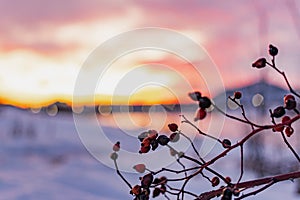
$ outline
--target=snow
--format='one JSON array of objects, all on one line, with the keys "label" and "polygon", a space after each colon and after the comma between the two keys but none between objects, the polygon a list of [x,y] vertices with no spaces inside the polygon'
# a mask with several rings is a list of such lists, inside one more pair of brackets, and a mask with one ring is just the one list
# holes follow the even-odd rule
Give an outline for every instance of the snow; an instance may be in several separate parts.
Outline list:
[{"label": "snow", "polygon": [[[2,107],[0,113],[1,120],[0,127],[0,200],[54,200],[65,199],[80,200],[84,199],[93,200],[109,200],[132,199],[127,187],[116,174],[114,169],[106,166],[90,155],[80,140],[71,114],[60,114],[55,117],[50,117],[43,113],[33,114],[31,112],[9,107]],[[248,199],[281,199],[283,198],[291,200],[299,199],[299,196],[295,196],[295,185],[290,180],[282,183],[277,184],[266,191]],[[236,170],[236,163],[232,164],[225,159],[221,159],[215,168],[229,174],[237,175]],[[198,177],[187,187],[195,191],[205,189],[211,189],[207,183],[202,181]],[[124,174],[132,184],[138,183],[138,178],[139,174],[125,173]],[[110,127],[103,127],[108,131],[112,133],[111,137],[115,139],[120,130]],[[254,178],[253,174],[246,174],[244,178]],[[216,152],[221,149],[215,149]]]}]

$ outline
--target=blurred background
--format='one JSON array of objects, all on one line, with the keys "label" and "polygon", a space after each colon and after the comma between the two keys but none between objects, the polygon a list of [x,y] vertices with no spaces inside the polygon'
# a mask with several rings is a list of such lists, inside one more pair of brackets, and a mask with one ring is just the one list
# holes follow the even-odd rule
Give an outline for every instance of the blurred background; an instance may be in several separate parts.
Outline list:
[{"label": "blurred background", "polygon": [[[270,68],[255,69],[250,66],[258,57],[268,57],[268,45],[272,44],[280,48],[276,61],[278,67],[285,72],[293,87],[299,91],[300,27],[300,2],[292,0],[201,1],[158,0],[146,1],[121,1],[71,0],[64,1],[26,0],[0,0],[0,128],[0,199],[14,199],[18,200],[33,199],[130,199],[129,191],[112,169],[92,157],[80,141],[73,118],[73,113],[82,115],[87,126],[102,126],[112,143],[121,138],[124,145],[131,146],[130,151],[138,150],[139,144],[134,137],[128,138],[124,136],[131,131],[135,134],[154,127],[167,134],[167,123],[180,122],[180,109],[185,108],[190,112],[188,116],[192,120],[197,106],[188,97],[180,78],[171,73],[172,70],[188,79],[193,89],[199,90],[213,99],[216,103],[221,102],[224,95],[229,96],[238,90],[244,92],[241,102],[245,105],[250,119],[259,123],[270,123],[268,110],[282,103],[282,96],[288,93],[288,88],[280,75]],[[203,47],[221,75],[223,85],[205,85],[205,79],[214,77],[196,77],[192,66],[184,60],[166,52],[144,50],[125,55],[113,64],[112,69],[105,74],[102,84],[94,93],[95,101],[87,101],[84,96],[72,109],[74,87],[80,70],[90,54],[102,43],[123,32],[145,27],[154,27],[168,29],[184,35]],[[245,150],[245,158],[247,173],[245,179],[297,170],[298,164],[279,136],[274,133],[266,133],[250,141]],[[284,182],[252,199],[282,199],[283,191],[288,199],[297,199],[300,185]],[[250,131],[250,127],[226,119],[220,137],[228,137],[233,141],[237,141]],[[122,82],[126,73],[132,69],[129,81],[137,78],[154,80],[175,91],[175,95],[160,87],[132,88],[131,82]],[[238,152],[216,164],[216,168],[237,178],[235,169],[239,167]],[[200,178],[197,186],[189,186],[198,192],[199,184],[205,189],[210,190],[211,186]],[[240,112],[233,104],[228,104],[228,112],[241,117]],[[295,133],[290,141],[299,153],[299,137]],[[132,183],[138,182],[137,174],[125,173]],[[96,113],[99,124],[90,121],[90,113]],[[206,130],[209,125],[201,122],[199,126]],[[124,90],[117,90],[119,82],[123,83]],[[210,66],[202,65],[199,70],[208,70]],[[112,150],[103,146],[104,155]],[[222,150],[216,146],[211,155]],[[119,45],[130,46],[131,41],[127,41]],[[174,43],[179,42],[162,40],[162,43]],[[102,57],[110,57],[113,50]],[[202,59],[195,54],[195,61]],[[208,87],[214,88],[214,92],[209,92]],[[213,111],[210,116],[219,116]],[[161,40],[159,36],[152,40]],[[141,70],[132,70],[142,66]],[[202,140],[198,137],[200,146]],[[295,129],[297,134],[297,123]]]}]

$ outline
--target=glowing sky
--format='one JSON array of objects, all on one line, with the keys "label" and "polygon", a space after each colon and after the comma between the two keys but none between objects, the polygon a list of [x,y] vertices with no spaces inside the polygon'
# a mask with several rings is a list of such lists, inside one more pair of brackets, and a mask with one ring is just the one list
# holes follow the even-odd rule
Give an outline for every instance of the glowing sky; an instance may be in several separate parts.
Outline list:
[{"label": "glowing sky", "polygon": [[[277,63],[285,70],[293,85],[299,88],[297,81],[300,70],[298,65],[300,57],[300,3],[292,0],[274,0],[264,1],[252,0],[238,1],[170,0],[109,1],[105,0],[54,0],[50,1],[42,0],[0,0],[0,95],[3,103],[33,106],[40,103],[44,104],[53,101],[60,101],[71,102],[76,78],[83,64],[93,50],[105,41],[120,33],[138,28],[149,27],[159,27],[174,30],[185,35],[204,47],[216,64],[226,87],[232,87],[246,84],[261,77],[263,72],[251,69],[251,63],[260,56],[267,56],[267,47],[270,42],[279,47],[280,51]],[[154,62],[155,64],[136,71],[132,74],[132,78],[137,77],[162,82],[169,87],[177,88],[177,95],[187,95],[176,77],[167,66],[177,70],[188,64],[170,54],[146,51],[126,56],[114,64],[122,66],[122,70],[112,70],[104,79],[106,87],[97,91],[96,95],[101,96],[101,101],[106,103],[112,94],[119,98],[118,103],[122,103],[122,98],[132,103],[175,102],[174,95],[163,89],[152,85],[144,88],[130,88],[131,80],[122,84],[128,87],[116,93],[112,93],[124,73],[141,66]],[[181,73],[191,80],[191,84],[203,81],[193,76],[193,71],[186,67]],[[264,70],[263,73],[269,81],[280,84],[280,76],[274,75],[268,75],[272,70]],[[201,90],[206,90],[206,86],[202,86]],[[222,87],[216,84],[215,88]],[[159,93],[164,95],[154,95]]]}]

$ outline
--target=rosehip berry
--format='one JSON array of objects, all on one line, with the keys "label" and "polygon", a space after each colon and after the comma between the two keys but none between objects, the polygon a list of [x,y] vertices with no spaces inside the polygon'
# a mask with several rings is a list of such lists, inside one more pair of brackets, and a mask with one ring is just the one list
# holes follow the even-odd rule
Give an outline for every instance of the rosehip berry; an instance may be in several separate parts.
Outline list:
[{"label": "rosehip berry", "polygon": [[168,124],[168,127],[170,131],[175,132],[178,130],[178,125],[174,123],[170,123],[172,124]]},{"label": "rosehip berry", "polygon": [[165,185],[166,184],[162,184],[160,189],[162,194],[164,194],[165,193],[167,189]]},{"label": "rosehip berry", "polygon": [[203,109],[208,108],[211,106],[211,101],[208,97],[204,96],[206,97],[201,97],[199,101],[199,107],[201,108],[205,108]]},{"label": "rosehip berry", "polygon": [[141,186],[144,188],[149,188],[153,181],[153,176],[150,172],[149,174],[147,174],[143,176],[141,182]]},{"label": "rosehip berry", "polygon": [[291,100],[289,99],[294,100],[295,100],[295,97],[291,94],[287,94],[289,95],[285,95],[284,98],[284,102],[287,100]]},{"label": "rosehip berry", "polygon": [[278,108],[275,108],[271,116],[277,118],[279,118],[283,116],[284,114],[285,116],[285,111],[284,107],[280,106],[276,107]]},{"label": "rosehip berry", "polygon": [[230,177],[227,176],[225,179],[226,183],[231,183],[231,181],[232,181]]},{"label": "rosehip berry", "polygon": [[225,148],[230,148],[231,146],[231,141],[228,139],[224,139],[222,142],[222,146]]},{"label": "rosehip berry", "polygon": [[141,194],[141,186],[137,185],[136,185],[131,189],[130,193],[134,195],[136,195],[136,196]]},{"label": "rosehip berry", "polygon": [[296,104],[297,104],[295,100],[292,99],[288,99],[284,101],[284,108],[289,109],[287,110],[292,110],[296,108]]},{"label": "rosehip berry", "polygon": [[272,130],[275,132],[282,132],[284,129],[284,125],[280,124],[279,124],[275,126]]},{"label": "rosehip berry", "polygon": [[282,119],[282,123],[285,123],[291,120],[292,119],[288,116],[284,116]]},{"label": "rosehip berry", "polygon": [[145,138],[148,136],[148,132],[142,132],[138,137],[138,138],[140,141],[141,143],[144,139]]},{"label": "rosehip berry", "polygon": [[113,152],[110,156],[111,159],[113,160],[117,160],[118,156],[119,155],[115,152]]},{"label": "rosehip berry", "polygon": [[221,200],[231,200],[232,198],[232,191],[228,188],[224,188],[223,193],[222,191],[222,196]]},{"label": "rosehip berry", "polygon": [[149,130],[148,132],[148,136],[150,140],[153,140],[157,138],[158,134],[158,132],[154,130]]},{"label": "rosehip berry", "polygon": [[234,98],[237,99],[241,99],[242,95],[242,93],[238,91],[234,92]]},{"label": "rosehip berry", "polygon": [[150,150],[150,146],[141,146],[139,153],[141,154],[144,153],[148,153]]},{"label": "rosehip berry", "polygon": [[274,46],[271,44],[269,46],[269,54],[272,56],[276,56],[278,53],[278,48]]},{"label": "rosehip berry", "polygon": [[266,62],[267,62],[265,58],[261,58],[259,59],[252,64],[252,67],[259,68],[257,69],[264,68],[266,66]]},{"label": "rosehip berry", "polygon": [[217,177],[213,177],[211,180],[212,186],[215,187],[215,186],[219,185],[220,181],[221,180]]},{"label": "rosehip berry", "polygon": [[157,140],[152,140],[151,143],[152,151],[153,151],[158,147],[158,143]]},{"label": "rosehip berry", "polygon": [[170,140],[166,135],[160,135],[157,139],[157,141],[160,145],[164,146],[167,145]]},{"label": "rosehip berry", "polygon": [[154,188],[152,195],[153,199],[154,198],[160,195],[161,191],[160,188],[156,188],[158,187]]},{"label": "rosehip berry", "polygon": [[138,164],[134,166],[133,165],[133,170],[134,168],[137,172],[141,173],[144,173],[146,169],[146,166],[143,164]]},{"label": "rosehip berry", "polygon": [[294,129],[291,127],[286,127],[285,132],[286,136],[289,137],[294,133]]},{"label": "rosehip berry", "polygon": [[180,137],[180,134],[178,133],[172,133],[170,136],[170,141],[174,143],[179,141]]},{"label": "rosehip berry", "polygon": [[201,120],[205,118],[207,114],[205,109],[203,108],[201,108],[197,110],[196,115],[194,119],[194,121],[196,121]]},{"label": "rosehip berry", "polygon": [[201,93],[198,91],[194,91],[196,92],[188,93],[188,94],[191,99],[195,101],[199,101],[199,100],[201,97]]},{"label": "rosehip berry", "polygon": [[113,151],[115,151],[116,152],[120,150],[120,142],[119,141],[115,143],[113,147]]},{"label": "rosehip berry", "polygon": [[148,137],[147,137],[145,138],[144,138],[141,144],[141,146],[150,146],[152,140]]}]

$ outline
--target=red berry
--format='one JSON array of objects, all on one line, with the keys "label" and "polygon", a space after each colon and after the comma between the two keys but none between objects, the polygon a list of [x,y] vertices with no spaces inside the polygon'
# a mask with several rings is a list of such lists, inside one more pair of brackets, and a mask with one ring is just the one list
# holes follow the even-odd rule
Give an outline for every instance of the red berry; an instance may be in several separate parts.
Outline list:
[{"label": "red berry", "polygon": [[232,181],[230,177],[227,176],[225,179],[226,181],[226,183],[231,183],[231,181]]},{"label": "red berry", "polygon": [[238,91],[234,92],[234,98],[237,99],[241,99],[242,95],[242,93]]},{"label": "red berry", "polygon": [[201,108],[197,110],[196,115],[194,119],[194,121],[196,121],[201,120],[205,118],[207,113],[206,114],[206,110],[203,108]]},{"label": "red berry", "polygon": [[116,152],[120,150],[120,142],[119,141],[115,143],[113,147],[113,151],[115,151]]},{"label": "red berry", "polygon": [[213,177],[211,181],[213,187],[217,186],[218,184],[219,186],[220,181],[221,180],[217,177]]},{"label": "red berry", "polygon": [[284,116],[282,119],[282,123],[284,123],[288,122],[291,118],[288,116]]},{"label": "red berry", "polygon": [[284,129],[284,125],[280,124],[277,124],[279,125],[275,125],[273,128],[273,131],[276,132],[282,132]]},{"label": "red berry", "polygon": [[257,69],[264,68],[266,66],[266,62],[267,62],[265,58],[261,58],[259,59],[252,64],[252,67],[259,68]]},{"label": "red berry", "polygon": [[292,110],[296,108],[296,104],[297,104],[295,100],[291,99],[287,99],[289,100],[284,101],[284,107],[289,110]]},{"label": "red berry", "polygon": [[139,153],[142,154],[142,153],[146,153],[150,151],[150,145],[148,146],[141,146]]},{"label": "red berry", "polygon": [[130,193],[134,195],[138,195],[141,194],[141,186],[137,185],[136,185],[131,189]]},{"label": "red berry", "polygon": [[142,177],[141,184],[141,186],[144,188],[149,188],[151,184],[153,181],[153,175],[150,173],[145,175]]},{"label": "red berry", "polygon": [[291,94],[287,94],[289,95],[285,95],[284,98],[284,102],[287,100],[291,100],[289,99],[294,100],[295,100],[295,97]]},{"label": "red berry", "polygon": [[148,132],[145,132],[141,133],[138,137],[138,138],[140,141],[141,143],[144,139],[145,138],[148,136]]},{"label": "red berry", "polygon": [[155,130],[149,130],[148,132],[148,136],[150,140],[153,140],[157,138],[158,134],[159,133]]},{"label": "red berry", "polygon": [[175,132],[178,130],[178,125],[174,123],[170,123],[172,124],[168,124],[168,129],[169,127],[170,131]]},{"label": "red berry", "polygon": [[291,127],[286,127],[285,132],[286,136],[289,137],[294,133],[294,129]]},{"label": "red berry", "polygon": [[134,166],[133,165],[133,170],[134,168],[137,172],[141,173],[144,173],[146,169],[146,166],[143,164],[138,164]]}]

